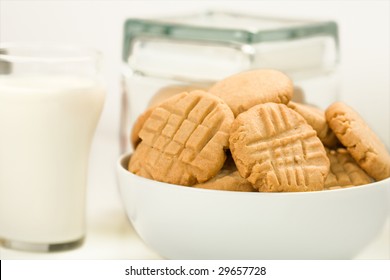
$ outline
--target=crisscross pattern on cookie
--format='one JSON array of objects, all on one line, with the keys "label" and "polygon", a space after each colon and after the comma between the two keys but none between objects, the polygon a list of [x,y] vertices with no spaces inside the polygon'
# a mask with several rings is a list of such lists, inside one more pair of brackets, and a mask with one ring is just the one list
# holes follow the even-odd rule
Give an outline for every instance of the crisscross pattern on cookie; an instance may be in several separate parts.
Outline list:
[{"label": "crisscross pattern on cookie", "polygon": [[368,176],[357,164],[346,149],[340,149],[336,150],[327,150],[327,154],[330,161],[330,171],[326,179],[325,184],[325,188],[356,186],[370,183],[374,180]]},{"label": "crisscross pattern on cookie", "polygon": [[316,132],[309,126],[301,116],[284,105],[271,103],[259,105],[240,115],[234,122],[230,139],[230,146],[240,174],[257,187],[261,191],[298,191],[319,190],[323,188],[324,180],[329,168],[329,163],[322,143],[316,136]]},{"label": "crisscross pattern on cookie", "polygon": [[329,127],[326,120],[325,116],[325,112],[318,108],[305,104],[298,103],[290,101],[287,106],[295,111],[301,115],[306,121],[317,133],[318,138],[321,140],[324,145],[329,147],[333,147],[337,146],[338,142],[337,137]]},{"label": "crisscross pattern on cookie", "polygon": [[185,185],[192,185],[199,182],[203,182],[214,176],[221,168],[225,159],[224,149],[228,147],[229,129],[233,120],[233,114],[226,104],[218,98],[201,91],[197,91],[190,94],[184,93],[172,98],[155,108],[144,124],[139,134],[142,140],[143,162],[139,162],[137,170],[143,169],[153,179],[166,182]]}]

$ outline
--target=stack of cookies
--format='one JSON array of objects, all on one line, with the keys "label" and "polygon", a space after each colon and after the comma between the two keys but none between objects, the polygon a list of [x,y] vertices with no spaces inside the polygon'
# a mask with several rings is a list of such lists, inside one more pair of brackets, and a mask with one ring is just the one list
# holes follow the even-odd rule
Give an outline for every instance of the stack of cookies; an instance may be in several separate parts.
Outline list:
[{"label": "stack of cookies", "polygon": [[325,112],[313,106],[291,101],[293,94],[293,84],[287,76],[276,70],[261,69],[243,72],[220,81],[206,91],[200,90],[179,93],[146,110],[137,120],[132,130],[131,141],[135,150],[129,162],[129,172],[154,180],[185,186],[200,188],[235,191],[288,192],[315,191],[361,185],[390,177],[390,156],[385,146],[357,113],[353,109],[341,102],[333,103]]}]

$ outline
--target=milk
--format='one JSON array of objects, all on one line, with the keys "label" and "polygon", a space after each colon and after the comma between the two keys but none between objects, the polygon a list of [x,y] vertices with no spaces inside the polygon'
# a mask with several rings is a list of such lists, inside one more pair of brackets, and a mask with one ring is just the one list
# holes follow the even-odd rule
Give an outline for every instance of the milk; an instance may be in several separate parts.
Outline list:
[{"label": "milk", "polygon": [[87,165],[91,141],[103,106],[105,92],[99,84],[91,80],[74,77],[48,76],[28,76],[0,77],[0,238],[20,242],[50,244],[71,242],[83,238],[85,231],[85,204]]}]

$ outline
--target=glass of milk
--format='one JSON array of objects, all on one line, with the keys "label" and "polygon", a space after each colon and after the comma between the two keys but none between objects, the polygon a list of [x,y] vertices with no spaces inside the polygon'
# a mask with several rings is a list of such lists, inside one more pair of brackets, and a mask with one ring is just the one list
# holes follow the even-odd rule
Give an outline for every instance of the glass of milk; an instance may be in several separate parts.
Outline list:
[{"label": "glass of milk", "polygon": [[36,251],[52,251],[73,248],[82,244],[85,234],[86,179],[90,146],[103,107],[105,90],[99,78],[101,54],[95,50],[59,45],[19,45],[5,44],[0,46],[0,243],[9,248]]}]

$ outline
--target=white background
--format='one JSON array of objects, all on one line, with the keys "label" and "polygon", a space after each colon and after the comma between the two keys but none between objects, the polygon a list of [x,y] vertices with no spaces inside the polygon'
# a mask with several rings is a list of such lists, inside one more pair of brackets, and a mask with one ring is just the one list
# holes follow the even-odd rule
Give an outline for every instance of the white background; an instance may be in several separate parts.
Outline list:
[{"label": "white background", "polygon": [[[100,1],[96,0],[92,1],[10,1],[0,0],[0,42],[47,42],[76,43],[94,47],[102,51],[105,59],[104,76],[107,84],[108,92],[105,106],[92,149],[88,193],[88,238],[82,249],[66,253],[49,255],[54,258],[111,258],[116,259],[159,258],[141,243],[126,219],[117,190],[114,170],[116,158],[119,152],[118,141],[121,57],[123,23],[127,17],[148,17],[177,14],[215,8],[230,11],[237,11],[255,14],[334,20],[339,23],[341,60],[340,69],[342,77],[341,93],[343,100],[360,112],[380,138],[390,147],[390,69],[389,65],[390,61],[390,5],[388,1]],[[380,240],[362,257],[375,258],[390,258],[390,252],[379,248],[389,245],[388,239],[385,244]],[[47,258],[47,255],[21,253],[0,249],[0,256],[4,258]]]}]

